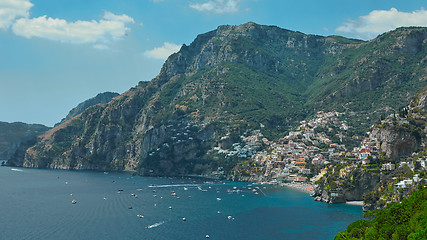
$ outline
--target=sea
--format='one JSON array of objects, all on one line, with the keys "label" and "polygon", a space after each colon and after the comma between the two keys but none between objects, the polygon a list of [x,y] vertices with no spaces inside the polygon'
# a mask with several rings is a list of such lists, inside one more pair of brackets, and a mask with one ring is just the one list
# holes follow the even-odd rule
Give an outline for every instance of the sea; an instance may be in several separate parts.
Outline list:
[{"label": "sea", "polygon": [[80,239],[146,239],[150,240],[235,239],[264,239],[268,240],[281,239],[323,239],[332,239],[340,231],[345,230],[348,224],[363,217],[361,206],[342,204],[329,204],[313,201],[309,194],[284,187],[243,182],[218,181],[196,178],[170,178],[134,176],[124,173],[36,169],[0,167],[0,239],[10,240],[39,239]]}]

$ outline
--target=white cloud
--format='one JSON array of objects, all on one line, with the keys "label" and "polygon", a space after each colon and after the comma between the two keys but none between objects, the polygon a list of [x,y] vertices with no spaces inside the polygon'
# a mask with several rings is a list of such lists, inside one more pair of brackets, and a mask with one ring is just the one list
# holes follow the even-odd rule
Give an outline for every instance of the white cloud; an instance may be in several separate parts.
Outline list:
[{"label": "white cloud", "polygon": [[30,8],[34,5],[28,0],[0,0],[0,28],[5,29],[9,28],[12,25],[16,18],[24,17],[28,17],[29,16],[29,12]]},{"label": "white cloud", "polygon": [[103,44],[96,44],[93,46],[95,49],[102,50],[108,50],[109,48],[107,45]]},{"label": "white cloud", "polygon": [[203,12],[209,12],[217,14],[234,13],[238,11],[239,9],[239,4],[240,0],[213,0],[202,3],[190,3],[190,8],[192,8],[198,11]]},{"label": "white cloud", "polygon": [[161,60],[167,59],[170,55],[179,51],[181,47],[180,45],[172,44],[174,43],[165,42],[163,45],[163,46],[155,48],[151,50],[144,52],[144,55],[149,56],[147,57],[158,59],[163,59]]},{"label": "white cloud", "polygon": [[116,15],[110,12],[106,11],[102,19],[98,21],[83,21],[67,22],[66,20],[44,16],[29,19],[25,18],[18,19],[12,27],[13,31],[16,35],[22,36],[27,38],[36,37],[44,38],[57,41],[75,43],[86,43],[107,42],[111,40],[119,39],[124,36],[129,29],[126,26],[127,23],[134,23],[133,19],[125,14],[121,15]]},{"label": "white cloud", "polygon": [[336,32],[348,33],[353,35],[356,37],[364,39],[371,39],[382,33],[395,29],[399,27],[410,26],[427,26],[427,11],[423,9],[418,10],[411,12],[399,12],[396,8],[392,8],[389,10],[376,10],[371,12],[365,16],[360,16],[358,19],[354,20],[349,19],[336,29]]}]

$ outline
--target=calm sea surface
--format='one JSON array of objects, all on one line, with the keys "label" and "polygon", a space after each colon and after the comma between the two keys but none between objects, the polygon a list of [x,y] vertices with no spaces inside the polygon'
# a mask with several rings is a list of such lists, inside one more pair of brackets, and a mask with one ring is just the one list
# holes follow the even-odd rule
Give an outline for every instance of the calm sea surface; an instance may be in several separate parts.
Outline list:
[{"label": "calm sea surface", "polygon": [[331,205],[314,201],[308,194],[285,188],[234,182],[208,182],[198,179],[156,178],[133,176],[122,173],[110,173],[79,171],[47,170],[0,167],[0,239],[151,239],[155,240],[188,239],[206,239],[206,234],[212,239],[311,239],[331,239],[340,231],[344,230],[348,224],[362,217],[362,207],[342,204]]}]

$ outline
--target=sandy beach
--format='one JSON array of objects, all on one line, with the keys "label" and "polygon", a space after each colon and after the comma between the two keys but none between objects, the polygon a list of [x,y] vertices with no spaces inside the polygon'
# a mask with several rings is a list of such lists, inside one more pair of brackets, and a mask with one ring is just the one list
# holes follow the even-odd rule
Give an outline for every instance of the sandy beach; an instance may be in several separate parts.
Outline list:
[{"label": "sandy beach", "polygon": [[353,205],[363,206],[363,201],[347,201],[346,204]]},{"label": "sandy beach", "polygon": [[279,185],[291,188],[297,190],[312,194],[314,191],[314,186],[312,184],[306,183],[282,183]]}]

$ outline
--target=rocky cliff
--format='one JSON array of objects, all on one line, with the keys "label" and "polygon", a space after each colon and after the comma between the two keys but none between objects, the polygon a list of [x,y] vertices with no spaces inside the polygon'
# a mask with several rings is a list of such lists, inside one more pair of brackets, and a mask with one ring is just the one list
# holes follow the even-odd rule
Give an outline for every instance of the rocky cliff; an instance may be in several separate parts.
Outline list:
[{"label": "rocky cliff", "polygon": [[377,185],[380,181],[380,175],[376,173],[371,172],[360,169],[354,169],[344,178],[338,176],[338,174],[333,174],[339,170],[333,168],[334,173],[329,173],[326,177],[322,178],[320,183],[315,186],[313,196],[315,201],[321,201],[327,203],[345,203],[349,201],[362,201],[364,196],[373,190]]},{"label": "rocky cliff", "polygon": [[30,140],[34,138],[38,135],[48,130],[49,128],[43,125],[37,124],[29,124],[17,122],[13,123],[0,122],[0,160],[9,160],[11,157],[19,147],[21,143]]},{"label": "rocky cliff", "polygon": [[380,150],[386,154],[390,158],[396,161],[401,157],[405,156],[409,156],[414,152],[425,149],[427,140],[427,114],[426,103],[427,89],[426,88],[417,94],[409,106],[403,109],[397,114],[390,115],[372,128],[370,135],[371,138],[376,138],[380,143]]},{"label": "rocky cliff", "polygon": [[[174,175],[207,173],[222,166],[230,170],[235,162],[217,154],[213,147],[218,146],[222,139],[234,136],[234,142],[240,141],[240,137],[251,130],[258,129],[269,138],[280,136],[298,121],[320,109],[344,107],[354,113],[370,111],[373,116],[386,105],[409,102],[407,98],[413,95],[427,79],[421,77],[426,69],[425,58],[427,50],[427,44],[425,40],[426,28],[415,28],[399,29],[370,42],[366,42],[338,37],[327,37],[308,35],[275,27],[248,23],[238,26],[221,26],[215,30],[198,36],[189,46],[183,45],[180,51],[170,56],[163,66],[159,75],[150,82],[143,82],[107,103],[90,107],[80,114],[45,133],[37,144],[27,150],[24,158],[16,162],[26,167],[40,167],[74,169],[118,170],[135,171],[141,174]],[[402,75],[401,64],[413,74]],[[364,79],[370,83],[365,87]],[[368,55],[374,57],[364,59]]]},{"label": "rocky cliff", "polygon": [[62,119],[59,123],[55,124],[55,126],[57,126],[69,120],[78,115],[90,107],[99,104],[106,104],[112,100],[115,96],[116,97],[120,95],[118,93],[110,92],[103,92],[105,93],[100,93],[96,95],[96,96],[85,101],[77,105],[77,106],[70,110],[66,117]]}]

